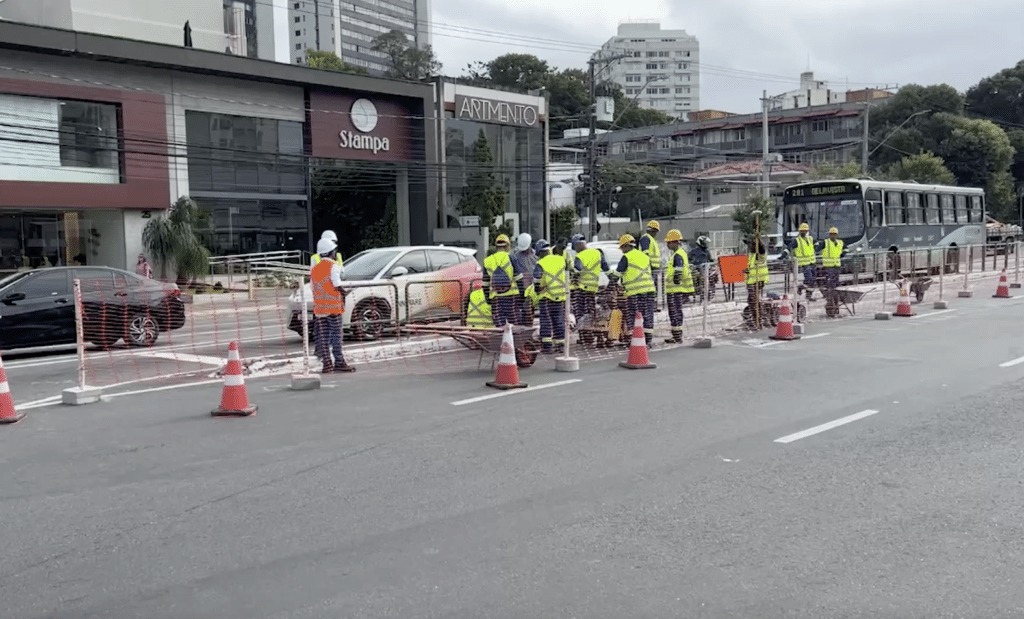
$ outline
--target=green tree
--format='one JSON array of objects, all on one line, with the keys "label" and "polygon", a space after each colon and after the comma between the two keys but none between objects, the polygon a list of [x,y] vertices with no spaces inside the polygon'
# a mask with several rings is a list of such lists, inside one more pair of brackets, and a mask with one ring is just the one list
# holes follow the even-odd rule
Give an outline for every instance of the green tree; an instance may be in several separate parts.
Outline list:
[{"label": "green tree", "polygon": [[392,78],[413,81],[423,81],[439,74],[442,66],[435,56],[431,46],[427,45],[422,49],[418,49],[414,46],[405,33],[396,30],[377,36],[371,48],[386,55],[390,66],[387,75]]},{"label": "green tree", "polygon": [[845,163],[820,163],[815,166],[809,171],[804,180],[807,181],[836,180],[860,177],[862,174],[860,163],[851,162]]},{"label": "green tree", "polygon": [[561,237],[570,238],[575,232],[578,219],[577,210],[575,206],[563,206],[550,211],[552,237],[556,239]]},{"label": "green tree", "polygon": [[[677,196],[675,189],[664,184],[664,175],[659,168],[652,166],[629,164],[612,161],[605,161],[599,166],[596,182],[598,210],[599,214],[610,213],[617,217],[636,217],[639,211],[641,219],[670,216],[676,214]],[[586,190],[578,192],[578,206],[588,213],[589,199]]]},{"label": "green tree", "polygon": [[367,249],[394,246],[398,244],[398,226],[396,197],[390,194],[386,199],[384,214],[382,218],[372,223],[366,228],[364,237],[360,249]]},{"label": "green tree", "polygon": [[1011,173],[1018,183],[1024,182],[1024,59],[1013,67],[1005,69],[992,76],[983,79],[976,85],[969,89],[965,97],[968,115],[991,120],[1001,125],[1006,132],[1015,151],[1014,161],[1011,167]]},{"label": "green tree", "polygon": [[472,148],[470,159],[467,163],[467,171],[466,188],[457,208],[464,216],[479,216],[481,224],[489,226],[492,241],[501,232],[508,233],[508,230],[494,226],[494,220],[506,212],[507,194],[495,175],[493,157],[484,130],[480,128],[477,139]]},{"label": "green tree", "polygon": [[561,138],[565,130],[580,127],[585,128],[589,126],[589,121],[586,114],[589,109],[589,81],[585,72],[578,69],[566,69],[556,72],[552,72],[548,77],[546,85],[548,96],[549,122],[549,132],[552,139]]},{"label": "green tree", "polygon": [[396,198],[393,173],[380,170],[379,164],[371,162],[320,161],[313,171],[311,179],[313,221],[317,239],[322,231],[328,229],[335,231],[339,238],[339,251],[343,257],[349,257],[366,248],[393,245],[397,243],[397,222],[393,208]]},{"label": "green tree", "polygon": [[510,53],[498,57],[487,63],[483,63],[484,71],[479,74],[484,75],[491,86],[512,91],[526,92],[547,87],[552,71],[547,62],[531,54]]},{"label": "green tree", "polygon": [[962,116],[964,106],[963,96],[950,86],[943,84],[930,86],[910,85],[903,87],[888,101],[880,105],[871,107],[869,119],[871,154],[869,169],[884,168],[899,161],[905,156],[927,151],[939,153],[939,144],[947,135],[949,128],[946,118]]},{"label": "green tree", "polygon": [[936,152],[945,162],[947,167],[956,177],[959,184],[964,186],[983,187],[986,191],[989,211],[998,219],[1007,217],[1016,212],[1014,185],[1009,171],[1014,158],[1014,150],[1006,133],[996,124],[987,120],[948,116],[950,130]]},{"label": "green tree", "polygon": [[762,238],[767,234],[772,232],[772,222],[774,218],[774,207],[772,201],[762,195],[756,194],[749,197],[746,202],[735,209],[732,218],[738,224],[741,234],[747,238],[752,238],[759,233]]},{"label": "green tree", "polygon": [[673,117],[659,110],[642,108],[635,101],[634,97],[627,97],[624,93],[623,89],[616,84],[610,83],[599,84],[598,93],[605,96],[612,96],[615,104],[615,115],[613,119],[614,123],[598,123],[598,129],[624,129],[669,124],[674,121]]},{"label": "green tree", "polygon": [[369,75],[368,71],[364,68],[346,63],[333,52],[307,49],[306,54],[306,63],[310,68],[362,75]]},{"label": "green tree", "polygon": [[204,244],[208,239],[211,219],[209,213],[203,210],[189,197],[181,196],[168,211],[150,220],[143,230],[142,239],[145,250],[160,266],[161,279],[167,279],[169,269],[173,269],[179,282],[187,282],[209,273],[209,264],[210,252]]},{"label": "green tree", "polygon": [[884,180],[905,181],[912,180],[924,184],[956,185],[956,177],[945,165],[943,159],[930,152],[920,154],[908,156],[886,168],[881,176]]}]

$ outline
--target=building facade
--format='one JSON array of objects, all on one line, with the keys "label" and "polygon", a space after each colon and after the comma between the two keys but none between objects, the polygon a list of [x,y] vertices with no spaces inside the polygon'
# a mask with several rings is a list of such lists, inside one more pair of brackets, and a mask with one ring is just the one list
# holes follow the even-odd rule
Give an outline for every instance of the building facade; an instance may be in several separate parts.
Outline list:
[{"label": "building facade", "polygon": [[375,170],[387,170],[396,204],[399,243],[429,243],[437,199],[435,178],[426,171],[437,169],[434,125],[426,120],[435,103],[432,86],[337,73],[198,50],[11,23],[0,23],[0,46],[8,69],[0,70],[0,162],[0,264],[5,270],[82,262],[123,268],[136,263],[145,226],[183,195],[193,198],[212,218],[210,250],[219,255],[286,249],[310,250],[323,227],[312,219],[310,169],[323,163],[357,161]]},{"label": "building facade", "polygon": [[[470,187],[485,177],[493,178],[495,185],[503,190],[506,200],[506,220],[511,222],[515,232],[529,232],[535,239],[546,234],[546,215],[545,174],[547,159],[547,111],[545,97],[472,87],[440,80],[442,94],[438,133],[442,140],[444,166],[440,172],[442,197],[440,227],[455,227],[459,225],[462,204]],[[483,168],[478,162],[477,143],[489,149],[491,164]]]},{"label": "building facade", "polygon": [[597,57],[626,53],[629,57],[611,63],[599,77],[620,85],[628,98],[635,98],[637,104],[643,108],[656,109],[676,118],[685,119],[690,112],[700,109],[699,39],[683,30],[662,30],[658,22],[627,22],[619,25],[617,35],[605,42]]},{"label": "building facade", "polygon": [[431,43],[429,0],[288,0],[291,62],[302,65],[308,50],[331,51],[347,63],[365,68],[372,74],[381,75],[388,70],[386,57],[373,49],[373,40],[380,35],[394,30],[403,31],[415,47],[422,49]]}]

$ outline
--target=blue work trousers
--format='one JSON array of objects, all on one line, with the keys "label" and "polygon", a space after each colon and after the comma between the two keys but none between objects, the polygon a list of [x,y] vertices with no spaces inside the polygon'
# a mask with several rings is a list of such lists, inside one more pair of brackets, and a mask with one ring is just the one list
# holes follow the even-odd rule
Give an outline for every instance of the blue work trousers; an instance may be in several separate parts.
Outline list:
[{"label": "blue work trousers", "polygon": [[516,296],[500,296],[490,299],[492,310],[492,316],[495,327],[503,327],[507,324],[515,324],[515,319]]},{"label": "blue work trousers", "polygon": [[562,346],[565,342],[565,301],[553,301],[549,299],[540,299],[540,333],[544,352],[551,352],[555,346]]},{"label": "blue work trousers", "polygon": [[650,346],[653,340],[654,328],[654,308],[656,301],[656,293],[644,293],[626,297],[627,310],[623,320],[626,334],[631,338],[635,322],[636,315],[639,311],[643,319],[643,329],[647,345]]},{"label": "blue work trousers", "polygon": [[316,345],[316,353],[323,364],[325,371],[330,371],[334,368],[346,365],[343,355],[342,346],[342,315],[330,315],[328,316],[318,316],[314,318],[314,329]]}]

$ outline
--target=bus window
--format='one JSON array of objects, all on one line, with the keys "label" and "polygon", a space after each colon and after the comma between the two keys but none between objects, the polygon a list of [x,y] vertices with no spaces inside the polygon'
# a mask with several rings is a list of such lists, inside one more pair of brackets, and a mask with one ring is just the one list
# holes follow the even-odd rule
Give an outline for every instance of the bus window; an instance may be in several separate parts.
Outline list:
[{"label": "bus window", "polygon": [[982,200],[981,196],[971,196],[970,219],[971,223],[982,223],[983,219],[983,215]]},{"label": "bus window", "polygon": [[886,216],[888,225],[904,224],[905,222],[903,203],[903,193],[894,191],[887,191],[885,195],[886,197]]},{"label": "bus window", "polygon": [[941,197],[942,219],[942,224],[952,224],[956,223],[955,216],[953,196],[949,194],[943,194]]},{"label": "bus window", "polygon": [[967,198],[963,195],[957,195],[955,198],[957,222],[962,224],[968,222]]},{"label": "bus window", "polygon": [[937,194],[928,194],[926,197],[927,201],[926,208],[926,223],[930,225],[938,225],[940,221],[939,198]]},{"label": "bus window", "polygon": [[906,224],[924,224],[924,216],[921,201],[921,194],[909,191],[906,195],[906,207],[907,213]]},{"label": "bus window", "polygon": [[868,216],[869,226],[875,228],[883,226],[883,212],[881,191],[877,190],[869,190],[865,192],[865,197],[868,209]]}]

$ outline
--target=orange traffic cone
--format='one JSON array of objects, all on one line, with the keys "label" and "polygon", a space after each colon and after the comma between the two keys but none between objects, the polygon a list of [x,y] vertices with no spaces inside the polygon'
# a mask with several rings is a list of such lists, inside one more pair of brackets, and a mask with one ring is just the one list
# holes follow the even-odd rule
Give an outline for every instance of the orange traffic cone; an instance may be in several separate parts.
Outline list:
[{"label": "orange traffic cone", "polygon": [[777,326],[777,331],[775,335],[770,337],[770,339],[777,340],[796,340],[801,338],[794,333],[792,314],[788,299],[788,295],[784,295],[781,302]]},{"label": "orange traffic cone", "polygon": [[1013,298],[1009,293],[1009,288],[1005,268],[1001,274],[996,294],[993,295],[993,298]]},{"label": "orange traffic cone", "polygon": [[235,341],[230,343],[229,349],[228,362],[225,370],[224,381],[221,403],[219,408],[211,412],[211,416],[249,416],[256,413],[257,407],[249,404],[245,387],[238,345]]},{"label": "orange traffic cone", "polygon": [[24,418],[25,414],[16,412],[5,371],[3,367],[2,358],[0,358],[0,424],[11,424],[16,423]]},{"label": "orange traffic cone", "polygon": [[643,316],[637,311],[627,362],[619,362],[619,366],[628,369],[655,369],[657,365],[649,362],[646,340],[644,332]]},{"label": "orange traffic cone", "polygon": [[511,324],[506,324],[501,343],[497,370],[495,380],[486,383],[487,386],[502,390],[528,387],[526,383],[520,382],[514,348],[514,341]]},{"label": "orange traffic cone", "polygon": [[911,307],[911,303],[908,289],[901,285],[900,292],[900,296],[896,311],[891,315],[899,317],[911,317],[915,315]]}]

